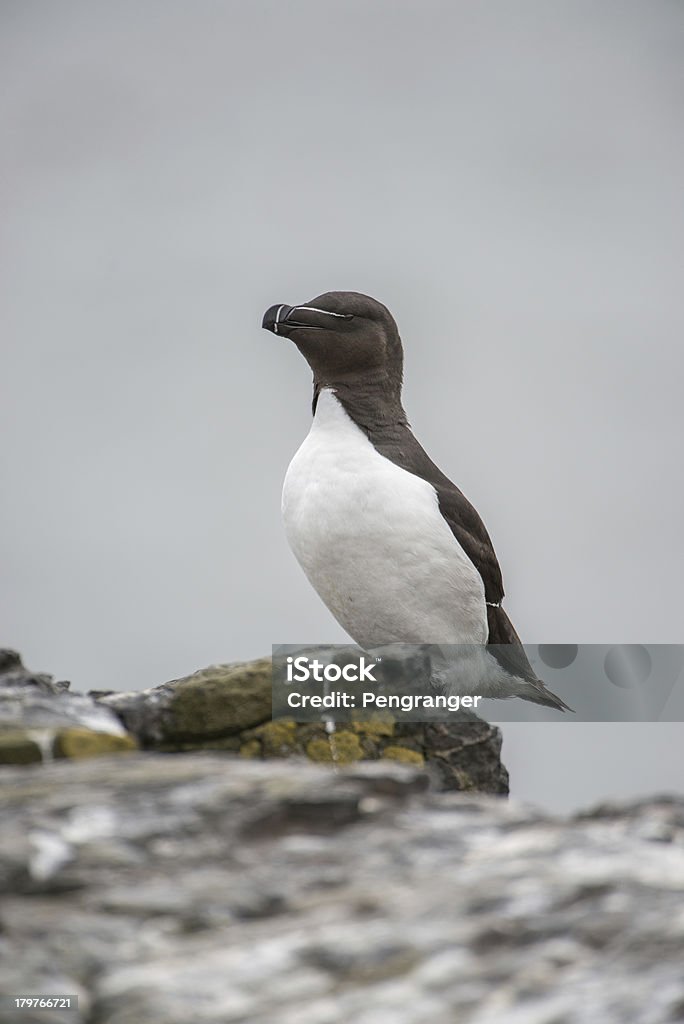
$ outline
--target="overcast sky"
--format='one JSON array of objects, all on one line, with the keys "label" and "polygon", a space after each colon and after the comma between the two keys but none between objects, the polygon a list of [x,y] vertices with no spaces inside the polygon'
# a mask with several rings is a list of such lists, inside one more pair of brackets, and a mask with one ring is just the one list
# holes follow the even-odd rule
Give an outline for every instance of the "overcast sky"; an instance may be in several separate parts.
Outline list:
[{"label": "overcast sky", "polygon": [[[375,295],[395,313],[406,348],[405,405],[418,438],[479,509],[493,538],[505,576],[508,613],[529,643],[650,643],[682,641],[682,370],[684,232],[682,107],[684,7],[672,1],[532,2],[263,0],[176,2],[4,0],[0,6],[1,249],[2,445],[0,641],[21,651],[28,666],[71,679],[75,689],[149,687],[209,663],[264,655],[272,644],[346,640],[301,573],[284,540],[279,511],[281,480],[310,420],[310,372],[293,346],[260,330],[262,312],[274,302],[298,303],[328,289],[354,289]],[[506,725],[505,756],[517,795],[560,809],[616,794],[682,787],[684,726]]]}]

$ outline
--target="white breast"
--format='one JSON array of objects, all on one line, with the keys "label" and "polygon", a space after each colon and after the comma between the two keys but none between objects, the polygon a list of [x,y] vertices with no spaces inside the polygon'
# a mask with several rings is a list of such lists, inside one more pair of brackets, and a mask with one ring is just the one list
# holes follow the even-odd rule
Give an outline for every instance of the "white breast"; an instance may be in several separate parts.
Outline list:
[{"label": "white breast", "polygon": [[486,643],[488,633],[484,588],[481,578],[439,512],[436,490],[430,484],[382,457],[346,412],[332,391],[321,391],[311,431],[290,464],[284,483],[282,508],[287,540],[314,588],[342,627],[364,648],[392,642],[453,644],[460,643]]}]

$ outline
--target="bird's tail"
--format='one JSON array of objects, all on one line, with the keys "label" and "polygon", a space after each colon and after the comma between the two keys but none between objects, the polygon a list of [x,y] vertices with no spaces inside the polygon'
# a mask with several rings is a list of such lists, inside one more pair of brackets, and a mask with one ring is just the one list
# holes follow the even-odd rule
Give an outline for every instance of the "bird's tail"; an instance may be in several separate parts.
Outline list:
[{"label": "bird's tail", "polygon": [[538,678],[533,681],[525,681],[517,695],[521,698],[540,705],[549,707],[563,712],[568,711],[575,713],[574,710],[555,694]]},{"label": "bird's tail", "polygon": [[505,671],[519,680],[517,696],[537,704],[553,708],[560,711],[574,711],[560,698],[547,688],[543,681],[537,677],[531,665],[518,635],[503,608],[499,605],[488,605],[489,649],[499,664]]}]

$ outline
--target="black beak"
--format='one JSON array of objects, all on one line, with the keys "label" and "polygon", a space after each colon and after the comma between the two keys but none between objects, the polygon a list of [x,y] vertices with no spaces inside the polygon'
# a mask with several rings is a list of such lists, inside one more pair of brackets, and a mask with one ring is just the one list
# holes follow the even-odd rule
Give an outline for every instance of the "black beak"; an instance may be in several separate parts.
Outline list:
[{"label": "black beak", "polygon": [[[275,304],[268,309],[264,315],[262,322],[262,327],[278,335],[288,335],[291,330],[301,328],[311,331],[329,330],[335,322],[354,319],[352,315],[333,312],[305,305],[301,306],[290,306],[286,304]],[[319,323],[311,322],[310,318],[312,314],[314,321],[318,319]],[[327,323],[325,318],[331,318]],[[319,322],[323,317],[323,323]]]},{"label": "black beak", "polygon": [[262,322],[262,327],[276,334],[279,333],[278,328],[285,320],[294,307],[284,304],[275,304],[268,309],[264,315]]}]

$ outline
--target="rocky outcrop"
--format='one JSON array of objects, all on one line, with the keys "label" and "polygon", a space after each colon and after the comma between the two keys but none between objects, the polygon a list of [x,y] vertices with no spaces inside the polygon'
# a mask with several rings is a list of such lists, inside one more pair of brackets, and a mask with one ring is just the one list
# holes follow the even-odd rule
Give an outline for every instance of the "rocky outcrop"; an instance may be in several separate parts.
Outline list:
[{"label": "rocky outcrop", "polygon": [[[83,757],[141,747],[162,752],[218,750],[250,759],[299,757],[332,765],[381,759],[428,767],[442,788],[504,794],[508,792],[508,775],[500,760],[501,736],[498,729],[469,712],[463,712],[451,723],[406,723],[386,713],[341,724],[332,735],[322,722],[299,723],[287,718],[272,720],[271,659],[213,666],[147,690],[124,692],[91,691],[88,695],[70,694],[67,683],[54,683],[50,676],[28,673],[15,652],[5,652],[5,663],[0,656],[0,763],[25,763],[53,757]],[[410,680],[415,667],[410,656],[393,662],[394,678]]]},{"label": "rocky outcrop", "polygon": [[125,692],[93,693],[100,704],[115,712],[129,731],[135,735],[144,747],[168,751],[200,749],[223,749],[239,751],[241,733],[271,718],[271,658],[263,658],[252,662],[209,666],[186,677],[146,690]]},{"label": "rocky outcrop", "polygon": [[69,1014],[0,1010],[0,1024],[188,1024],[377,1024],[454,1024],[671,1024],[684,1018],[684,917],[680,911],[684,880],[684,802],[665,799],[597,810],[564,822],[494,798],[433,791],[424,772],[385,760],[331,771],[306,762],[250,760],[203,752],[177,756],[145,752],[122,757],[3,769],[2,824],[0,831],[0,993],[78,994],[79,1010]]},{"label": "rocky outcrop", "polygon": [[9,650],[0,650],[0,763],[20,764],[50,760],[54,757],[88,757],[96,754],[135,750],[138,745],[114,713],[87,696],[68,693],[69,682],[55,682],[50,675],[32,673],[25,669],[17,652]]}]

